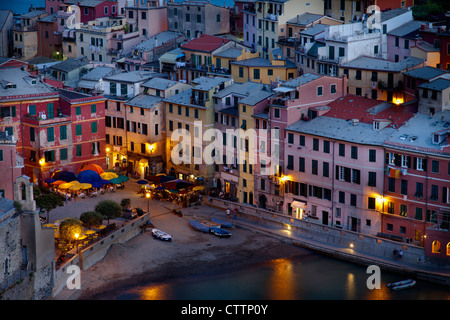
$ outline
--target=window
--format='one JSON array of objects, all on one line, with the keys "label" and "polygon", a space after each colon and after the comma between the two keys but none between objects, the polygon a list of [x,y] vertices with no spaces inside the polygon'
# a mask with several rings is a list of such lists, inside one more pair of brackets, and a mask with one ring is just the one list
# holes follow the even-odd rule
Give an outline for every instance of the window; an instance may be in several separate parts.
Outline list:
[{"label": "window", "polygon": [[305,172],[305,158],[301,157],[299,157],[299,172]]},{"label": "window", "polygon": [[258,69],[254,69],[253,76],[254,79],[260,79],[260,70]]},{"label": "window", "polygon": [[312,160],[312,174],[317,175],[318,175],[318,161],[316,160]]},{"label": "window", "polygon": [[287,165],[287,169],[292,170],[294,169],[294,165],[293,163],[294,159],[292,155],[288,155],[288,160],[287,158],[288,162]]},{"label": "window", "polygon": [[60,160],[67,160],[67,149],[65,148],[63,149],[61,149],[60,152]]},{"label": "window", "polygon": [[418,207],[416,207],[415,213],[415,217],[413,217],[417,220],[422,220],[423,209]]},{"label": "window", "polygon": [[326,153],[330,153],[330,141],[326,140],[324,140],[323,143],[323,152]]},{"label": "window", "polygon": [[368,186],[375,187],[376,187],[376,172],[369,172],[368,175]]},{"label": "window", "polygon": [[408,187],[408,181],[403,179],[401,181],[401,194],[403,195],[407,195]]},{"label": "window", "polygon": [[432,160],[432,169],[431,169],[433,173],[439,173],[439,161],[437,160]]},{"label": "window", "polygon": [[394,206],[394,202],[390,201],[388,201],[387,204],[387,212],[391,214],[394,214],[395,212]]},{"label": "window", "polygon": [[423,183],[417,182],[416,183],[416,190],[415,197],[418,198],[422,198],[423,196]]},{"label": "window", "polygon": [[330,93],[332,94],[336,93],[336,85],[334,84],[333,83],[330,87]]},{"label": "window", "polygon": [[407,215],[407,205],[403,204],[400,204],[400,216],[402,216],[406,217]]},{"label": "window", "polygon": [[76,131],[76,136],[81,136],[82,134],[82,126],[81,124],[77,124],[75,127]]},{"label": "window", "polygon": [[351,194],[350,197],[350,205],[352,206],[356,206],[357,204],[357,196],[355,194]]},{"label": "window", "polygon": [[[299,145],[301,146],[305,146],[305,136],[301,135],[299,135]],[[449,166],[449,175],[450,173],[450,164]]]},{"label": "window", "polygon": [[388,191],[391,192],[395,192],[395,178],[393,178],[389,177],[388,180]]},{"label": "window", "polygon": [[322,86],[318,86],[317,89],[317,96],[322,96],[323,94],[323,87]]},{"label": "window", "polygon": [[318,151],[319,151],[319,139],[315,138],[313,138],[313,150]]},{"label": "window", "polygon": [[50,142],[54,141],[54,127],[51,127],[47,128],[47,141]]},{"label": "window", "polygon": [[97,133],[97,122],[91,122],[91,133]]},{"label": "window", "polygon": [[294,142],[294,137],[293,133],[288,133],[288,142],[289,144],[293,144]]},{"label": "window", "polygon": [[62,125],[61,127],[60,125],[60,140],[66,140],[67,138],[67,127],[66,125]]},{"label": "window", "polygon": [[430,200],[437,201],[438,199],[438,186],[436,185],[431,185],[431,191]]},{"label": "window", "polygon": [[339,191],[339,203],[345,204],[345,192],[341,191]]},{"label": "window", "polygon": [[82,155],[82,148],[81,148],[82,146],[80,145],[76,145],[76,156],[78,156],[78,157]]},{"label": "window", "polygon": [[96,104],[92,104],[91,107],[91,114],[96,113]]},{"label": "window", "polygon": [[241,79],[244,75],[244,72],[243,67],[239,67],[239,76]]},{"label": "window", "polygon": [[356,70],[356,74],[355,79],[357,80],[361,80],[362,76],[361,70]]},{"label": "window", "polygon": [[54,162],[55,160],[55,150],[50,150],[52,151],[45,151],[44,154],[45,162]]},{"label": "window", "polygon": [[323,162],[323,177],[329,177],[329,163],[327,162]]},{"label": "window", "polygon": [[343,156],[344,158],[345,154],[345,145],[341,143],[339,143],[339,156]]},{"label": "window", "polygon": [[370,149],[369,152],[369,162],[376,162],[376,150],[372,149]]},{"label": "window", "polygon": [[376,199],[372,197],[369,197],[368,200],[368,209],[376,209]]},{"label": "window", "polygon": [[35,129],[34,127],[30,127],[30,141],[35,141]]},{"label": "window", "polygon": [[353,159],[357,159],[358,157],[358,150],[356,146],[351,146],[351,158]]},{"label": "window", "polygon": [[221,18],[220,14],[217,14],[216,17],[216,22],[221,22]]},{"label": "window", "polygon": [[274,108],[274,118],[280,118],[280,109],[276,108]]}]

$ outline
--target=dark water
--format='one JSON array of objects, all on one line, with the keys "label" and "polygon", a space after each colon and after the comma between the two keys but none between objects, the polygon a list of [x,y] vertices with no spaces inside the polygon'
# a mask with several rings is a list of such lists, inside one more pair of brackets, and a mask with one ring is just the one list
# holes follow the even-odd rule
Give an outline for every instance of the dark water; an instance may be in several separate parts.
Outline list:
[{"label": "dark water", "polygon": [[450,288],[433,284],[426,282],[418,281],[415,287],[401,291],[393,292],[386,288],[387,283],[406,279],[401,275],[381,272],[381,289],[368,290],[366,283],[369,276],[365,267],[359,266],[319,255],[314,253],[308,253],[294,258],[273,260],[263,263],[249,266],[227,273],[213,273],[160,283],[152,283],[123,290],[114,295],[106,295],[100,299],[135,300],[320,300],[324,299],[329,300],[450,300]]}]

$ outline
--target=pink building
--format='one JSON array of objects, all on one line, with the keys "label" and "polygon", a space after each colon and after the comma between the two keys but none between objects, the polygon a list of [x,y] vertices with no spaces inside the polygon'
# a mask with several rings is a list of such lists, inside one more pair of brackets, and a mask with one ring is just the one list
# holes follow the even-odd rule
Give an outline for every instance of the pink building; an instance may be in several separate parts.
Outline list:
[{"label": "pink building", "polygon": [[287,145],[285,155],[286,170],[285,207],[289,215],[299,219],[307,217],[310,221],[363,233],[375,235],[381,231],[381,209],[383,190],[384,158],[383,143],[395,130],[392,126],[400,125],[413,114],[398,111],[393,104],[352,95],[348,95],[334,101],[326,106],[318,109],[319,113],[313,119],[305,118],[286,127],[287,137]]},{"label": "pink building", "polygon": [[403,60],[410,56],[411,56],[411,48],[416,46],[417,42],[421,40],[420,32],[419,31],[421,27],[422,21],[412,21],[404,24],[388,33],[387,36],[388,60],[394,62],[398,62]]},{"label": "pink building", "polygon": [[1,198],[15,199],[14,198],[13,184],[17,177],[21,175],[24,167],[23,158],[19,156],[16,152],[16,141],[13,135],[9,135],[7,131],[0,131],[0,194]]},{"label": "pink building", "polygon": [[[402,125],[384,144],[386,152],[385,159],[384,192],[382,231],[383,233],[400,237],[407,242],[426,247],[426,255],[438,257],[446,251],[446,257],[450,258],[448,247],[448,236],[450,216],[450,148],[448,142],[448,136],[450,125],[450,111],[446,110],[433,115],[418,113],[408,121],[408,125]],[[432,243],[437,240],[441,246],[437,246],[437,241],[433,247]],[[447,239],[446,243],[443,239]]]},{"label": "pink building", "polygon": [[118,3],[114,1],[98,0],[77,0],[73,1],[66,1],[65,3],[68,5],[77,5],[80,9],[80,23],[86,23],[90,21],[95,20],[102,17],[116,17],[118,14]]},{"label": "pink building", "polygon": [[[328,76],[313,74],[306,74],[293,80],[282,82],[278,87],[274,89],[276,96],[270,98],[268,107],[261,113],[255,113],[256,129],[273,129],[267,131],[267,138],[258,137],[268,148],[259,149],[262,155],[266,154],[277,157],[280,168],[268,176],[265,174],[261,174],[261,170],[256,165],[255,174],[255,197],[259,207],[279,211],[283,210],[284,183],[283,176],[286,173],[282,170],[288,166],[287,159],[285,156],[287,145],[284,138],[288,136],[285,130],[286,126],[290,125],[295,122],[309,117],[313,118],[322,113],[322,108],[334,100],[344,95],[346,86],[346,78],[339,78]],[[276,132],[271,130],[278,130],[278,136],[273,136]]]}]

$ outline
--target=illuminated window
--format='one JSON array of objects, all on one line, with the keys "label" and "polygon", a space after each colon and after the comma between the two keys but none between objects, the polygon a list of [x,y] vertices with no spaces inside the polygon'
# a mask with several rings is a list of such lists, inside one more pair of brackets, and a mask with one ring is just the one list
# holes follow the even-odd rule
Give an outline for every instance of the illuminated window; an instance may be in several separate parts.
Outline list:
[{"label": "illuminated window", "polygon": [[432,253],[440,253],[441,251],[441,245],[439,241],[435,240],[434,242],[433,240],[432,247]]}]

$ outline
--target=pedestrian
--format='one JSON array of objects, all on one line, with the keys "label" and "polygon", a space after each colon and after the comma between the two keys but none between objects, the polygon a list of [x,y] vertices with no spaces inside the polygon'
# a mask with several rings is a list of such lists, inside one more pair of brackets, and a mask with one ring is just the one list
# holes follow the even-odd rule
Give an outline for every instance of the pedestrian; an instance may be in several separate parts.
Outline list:
[{"label": "pedestrian", "polygon": [[236,219],[238,212],[237,206],[234,210],[234,219]]},{"label": "pedestrian", "polygon": [[398,258],[401,259],[403,255],[403,251],[400,249],[398,253]]},{"label": "pedestrian", "polygon": [[393,252],[394,259],[397,258],[398,252],[398,250],[396,249],[394,249]]},{"label": "pedestrian", "polygon": [[226,211],[227,218],[231,217],[230,216],[231,211],[228,207]]}]

